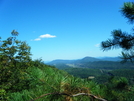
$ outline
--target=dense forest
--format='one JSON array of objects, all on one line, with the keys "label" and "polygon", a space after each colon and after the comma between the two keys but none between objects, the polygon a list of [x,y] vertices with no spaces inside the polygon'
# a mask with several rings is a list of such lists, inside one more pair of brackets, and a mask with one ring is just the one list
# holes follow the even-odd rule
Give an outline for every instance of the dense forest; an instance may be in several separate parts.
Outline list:
[{"label": "dense forest", "polygon": [[[109,62],[105,62],[107,67],[104,67],[104,62],[97,61],[90,63],[90,68],[86,68],[89,64],[87,61],[84,68],[65,68],[63,71],[53,66],[47,65],[40,59],[33,60],[30,55],[32,55],[30,51],[31,47],[24,41],[17,40],[17,36],[20,34],[14,29],[11,33],[12,36],[4,40],[0,37],[0,101],[134,101],[134,76],[133,71],[134,73],[133,65],[129,62],[121,66],[118,62],[110,62],[113,67],[109,68]],[[122,52],[123,58],[125,61],[130,60],[133,62],[133,53],[129,54]],[[132,8],[128,11],[134,11],[134,3],[124,3],[124,9]],[[108,48],[110,43],[107,41],[102,43],[104,48]],[[111,43],[110,47],[114,45],[119,43],[119,41],[115,41],[118,43]],[[125,43],[125,45],[130,45],[132,46],[131,42],[129,43]],[[98,66],[93,67],[93,63],[97,64]],[[126,42],[131,40],[127,38],[125,41]],[[131,66],[127,69],[126,65]],[[119,36],[125,38],[129,36],[123,37],[125,36]],[[123,47],[122,45],[123,43],[119,44]],[[129,46],[128,49],[132,47]],[[134,19],[133,15],[132,18]],[[133,12],[132,13],[134,16]],[[130,17],[131,13],[129,16]]]},{"label": "dense forest", "polygon": [[[72,75],[76,77],[78,77],[90,80],[94,81],[100,84],[106,84],[104,83],[109,82],[109,79],[115,77],[125,77],[128,81],[130,85],[133,85],[134,83],[134,69],[117,69],[113,70],[99,69],[82,68],[81,68],[68,68],[64,69],[65,71]],[[90,79],[90,77],[94,77],[92,78]]]}]

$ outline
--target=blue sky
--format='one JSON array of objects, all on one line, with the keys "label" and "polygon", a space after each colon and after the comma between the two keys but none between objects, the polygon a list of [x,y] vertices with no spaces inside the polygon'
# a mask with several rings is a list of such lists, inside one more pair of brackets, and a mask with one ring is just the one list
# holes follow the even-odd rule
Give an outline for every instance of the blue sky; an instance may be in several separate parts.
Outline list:
[{"label": "blue sky", "polygon": [[121,49],[104,52],[100,49],[99,44],[103,41],[107,40],[110,36],[112,30],[117,29],[121,29],[124,31],[131,32],[132,25],[128,24],[126,20],[119,11],[122,6],[124,2],[130,2],[133,0],[0,0],[0,36],[4,39],[10,36],[10,32],[14,29],[20,33],[18,39],[22,41],[26,41],[31,47],[32,58],[35,59],[41,58],[45,61],[48,61],[56,59],[78,59],[82,58],[86,56],[96,57],[109,56],[119,56]]}]

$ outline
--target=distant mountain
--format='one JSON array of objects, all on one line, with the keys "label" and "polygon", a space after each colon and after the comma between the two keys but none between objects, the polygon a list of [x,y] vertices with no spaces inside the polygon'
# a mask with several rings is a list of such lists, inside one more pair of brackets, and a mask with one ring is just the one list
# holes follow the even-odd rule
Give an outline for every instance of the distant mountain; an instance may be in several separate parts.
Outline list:
[{"label": "distant mountain", "polygon": [[85,57],[82,59],[78,61],[85,62],[92,62],[96,61],[100,61],[102,60],[92,57]]},{"label": "distant mountain", "polygon": [[77,60],[68,60],[56,59],[58,60],[54,60],[48,63],[49,64],[60,64],[58,63],[62,64],[65,64],[75,62]]},{"label": "distant mountain", "polygon": [[119,57],[98,57],[98,59],[100,59],[104,61],[119,61],[123,60]]},{"label": "distant mountain", "polygon": [[94,58],[96,57],[90,57],[88,56],[81,59],[73,60],[67,60],[57,59],[49,62],[46,64],[60,64],[58,63],[63,64],[76,63],[80,63],[89,62],[102,61],[120,61],[122,60],[118,57],[98,57]]},{"label": "distant mountain", "polygon": [[92,57],[84,57],[84,58],[76,60],[63,60],[59,59],[51,61],[52,62],[46,63],[49,65],[55,66],[55,67],[60,69],[75,68],[87,68],[102,69],[109,69],[107,70],[118,69],[123,68],[123,69],[125,68],[134,69],[134,68],[133,64],[129,62],[124,64],[122,64],[120,63],[121,59],[118,57],[103,57],[99,58],[101,57],[96,58]]},{"label": "distant mountain", "polygon": [[58,63],[63,64],[77,63],[89,62],[100,61],[102,60],[100,59],[99,59],[92,57],[83,57],[85,58],[74,60],[64,60],[60,59],[54,60],[48,63],[49,64],[60,64]]}]

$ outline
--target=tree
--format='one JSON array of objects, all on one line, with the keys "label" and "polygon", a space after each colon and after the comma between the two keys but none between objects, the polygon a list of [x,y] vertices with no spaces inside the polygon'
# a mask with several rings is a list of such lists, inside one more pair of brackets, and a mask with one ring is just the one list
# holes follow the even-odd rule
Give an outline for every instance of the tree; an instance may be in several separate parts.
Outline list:
[{"label": "tree", "polygon": [[[14,30],[10,33],[13,35],[5,40],[2,40],[2,38],[0,38],[0,91],[2,88],[2,91],[9,92],[13,92],[22,90],[24,86],[20,86],[20,85],[23,85],[25,80],[23,79],[24,77],[25,72],[26,74],[27,67],[28,69],[30,64],[31,59],[30,54],[31,56],[30,52],[30,48],[26,42],[17,40],[16,37],[20,34],[15,30]],[[0,97],[1,99],[1,95],[0,93]],[[19,89],[19,85],[20,87]]]},{"label": "tree", "polygon": [[[101,47],[103,51],[105,51],[113,49],[122,48],[121,57],[125,63],[128,59],[129,60],[133,61],[134,59],[134,29],[133,27],[131,33],[124,32],[120,29],[114,30],[111,32],[113,38],[111,39],[105,40],[107,41],[102,41],[101,43]],[[128,2],[124,3],[124,4],[120,11],[123,15],[126,19],[127,18],[129,23],[132,24],[134,23],[134,2]]]}]

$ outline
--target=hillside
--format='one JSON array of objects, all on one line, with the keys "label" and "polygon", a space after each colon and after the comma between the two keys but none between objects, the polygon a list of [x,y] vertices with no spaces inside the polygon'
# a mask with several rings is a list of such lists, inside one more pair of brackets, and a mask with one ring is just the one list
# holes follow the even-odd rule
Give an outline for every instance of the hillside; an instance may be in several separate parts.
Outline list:
[{"label": "hillside", "polygon": [[[84,79],[77,78],[70,75],[64,71],[59,70],[55,68],[41,63],[40,65],[38,62],[38,67],[35,67],[29,68],[28,73],[25,79],[28,80],[30,80],[29,85],[29,89],[24,89],[24,90],[12,93],[9,94],[9,101],[52,101],[94,101],[98,100],[96,101],[122,101],[123,98],[128,99],[125,101],[131,101],[129,100],[134,99],[132,96],[133,93],[129,91],[125,91],[129,88],[125,88],[127,84],[126,81],[121,81],[127,79],[123,78],[120,79],[115,77],[111,82],[104,85],[100,85],[92,81]],[[115,88],[113,87],[118,87],[118,84],[123,82],[124,85],[119,88]],[[120,92],[120,88],[122,89]]]},{"label": "hillside", "polygon": [[[101,92],[105,92],[104,89],[98,89],[98,86],[101,86],[93,82],[74,77],[68,74],[67,72],[59,70],[56,68],[40,63],[37,63],[35,64],[39,66],[37,67],[33,67],[28,69],[27,72],[28,74],[24,75],[26,76],[25,80],[28,82],[29,81],[28,85],[26,86],[30,85],[28,89],[23,89],[23,90],[11,93],[11,92],[8,94],[7,99],[10,101],[45,101],[81,101],[79,100],[87,101],[87,100],[89,101],[93,99],[97,99],[101,101],[106,101],[106,100],[102,98],[105,98]],[[104,97],[100,97],[101,94]],[[89,93],[92,92],[93,94]],[[5,100],[0,99],[3,101]]]},{"label": "hillside", "polygon": [[[5,70],[1,73],[6,73],[6,75],[0,75],[3,82],[0,82],[1,86],[0,93],[0,100],[3,101],[55,101],[129,101],[134,100],[133,93],[133,86],[129,85],[129,83],[127,79],[123,77],[114,77],[109,79],[109,81],[106,81],[105,84],[100,84],[92,80],[88,79],[83,79],[75,77],[62,70],[60,70],[54,67],[55,66],[50,66],[43,63],[43,61],[39,60],[30,60],[29,62],[25,61],[20,62],[20,61],[16,62],[16,64],[14,64],[6,66],[6,69],[2,68],[4,65],[3,66],[4,61],[1,62],[0,67],[1,70]],[[96,72],[95,70],[92,70],[92,75],[96,74],[101,78],[97,80],[103,81],[101,80],[105,79],[99,75],[100,71]],[[84,76],[82,70],[75,68],[77,72],[81,72],[82,76]],[[88,61],[90,60],[86,61],[85,60],[90,58],[86,58],[82,59],[82,62],[88,63]],[[87,70],[83,72],[88,72],[88,70]],[[15,65],[17,67],[14,69]],[[96,62],[100,62],[98,61],[93,61]],[[5,81],[9,80],[9,82]],[[75,72],[70,71],[73,73]],[[77,65],[76,61],[75,62]]]}]

